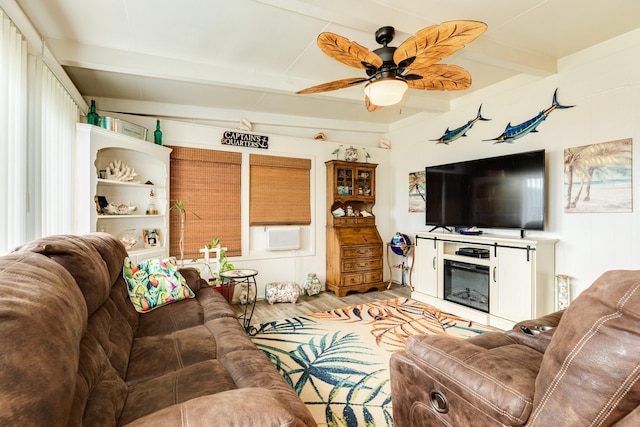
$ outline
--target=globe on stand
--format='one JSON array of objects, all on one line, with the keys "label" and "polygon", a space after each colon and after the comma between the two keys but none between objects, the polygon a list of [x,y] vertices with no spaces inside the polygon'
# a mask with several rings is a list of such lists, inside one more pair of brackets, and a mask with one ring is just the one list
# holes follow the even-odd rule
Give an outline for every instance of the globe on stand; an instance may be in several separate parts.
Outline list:
[{"label": "globe on stand", "polygon": [[411,249],[411,241],[409,237],[405,234],[397,232],[391,240],[391,248],[394,253],[401,256],[406,257]]}]

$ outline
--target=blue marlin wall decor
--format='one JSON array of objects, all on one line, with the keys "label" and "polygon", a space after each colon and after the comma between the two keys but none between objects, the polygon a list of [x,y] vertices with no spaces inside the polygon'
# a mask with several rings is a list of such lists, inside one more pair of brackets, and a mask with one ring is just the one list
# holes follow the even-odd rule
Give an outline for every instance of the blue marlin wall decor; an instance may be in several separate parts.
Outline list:
[{"label": "blue marlin wall decor", "polygon": [[479,108],[476,116],[474,119],[470,120],[464,125],[452,130],[447,129],[443,135],[443,136],[438,139],[432,140],[430,141],[437,141],[437,143],[442,143],[447,145],[451,142],[461,137],[465,137],[468,130],[479,120],[483,121],[487,121],[492,120],[482,117],[481,113],[482,103]]},{"label": "blue marlin wall decor", "polygon": [[538,132],[537,127],[547,118],[550,113],[556,109],[565,109],[574,107],[574,105],[566,106],[559,104],[557,100],[557,88],[553,95],[552,105],[539,113],[531,119],[512,127],[510,122],[506,127],[504,132],[496,138],[483,141],[495,141],[495,143],[513,143],[515,140],[524,136],[531,132]]}]

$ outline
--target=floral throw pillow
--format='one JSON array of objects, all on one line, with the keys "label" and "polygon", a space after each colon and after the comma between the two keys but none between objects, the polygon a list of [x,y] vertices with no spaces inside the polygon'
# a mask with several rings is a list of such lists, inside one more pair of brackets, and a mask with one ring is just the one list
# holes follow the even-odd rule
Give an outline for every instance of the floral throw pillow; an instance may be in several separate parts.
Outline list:
[{"label": "floral throw pillow", "polygon": [[124,261],[123,275],[128,288],[128,293],[131,301],[137,312],[144,313],[164,305],[184,299],[195,298],[194,294],[187,285],[183,276],[179,273],[176,258],[172,257],[164,259],[150,259],[134,265],[128,257]]}]

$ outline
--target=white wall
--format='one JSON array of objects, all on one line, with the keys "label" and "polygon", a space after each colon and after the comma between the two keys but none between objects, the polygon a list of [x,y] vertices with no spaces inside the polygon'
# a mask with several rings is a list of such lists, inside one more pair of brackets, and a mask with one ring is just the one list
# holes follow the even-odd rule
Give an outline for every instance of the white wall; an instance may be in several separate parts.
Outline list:
[{"label": "white wall", "polygon": [[[340,142],[319,141],[292,135],[285,127],[256,133],[270,136],[270,150],[236,149],[243,153],[243,256],[232,260],[235,266],[259,269],[259,296],[264,295],[264,284],[273,281],[302,281],[307,272],[314,271],[325,281],[325,161],[334,157],[330,154],[340,143],[345,148],[352,143],[359,148],[365,146],[372,156],[371,163],[378,163],[376,216],[379,230],[384,241],[389,241],[396,231],[411,234],[426,229],[423,213],[408,213],[408,173],[423,170],[425,166],[545,148],[547,152],[548,189],[547,228],[545,232],[529,232],[530,237],[545,236],[559,239],[556,254],[556,272],[570,275],[574,297],[603,272],[612,269],[640,269],[640,218],[636,208],[633,213],[590,214],[564,213],[563,149],[632,137],[635,152],[640,142],[640,31],[635,31],[559,61],[558,75],[543,78],[522,75],[488,89],[471,94],[454,103],[451,112],[438,115],[429,113],[394,124],[387,136],[393,145],[390,151],[377,148],[378,141],[360,139],[355,135],[341,135]],[[305,157],[312,159],[313,169],[312,226],[304,231],[304,247],[301,251],[264,252],[262,230],[248,228],[248,156],[250,152],[274,155]],[[162,119],[165,144],[229,150],[237,150],[220,144],[222,134],[227,128]],[[510,144],[496,144],[485,140],[501,135],[507,123],[517,124],[529,119],[551,105],[552,95],[557,87],[559,102],[576,108],[553,111],[538,130]],[[445,145],[428,140],[440,138],[446,128],[458,127],[475,117],[479,104],[483,104],[483,115],[492,121],[476,123],[467,136]],[[112,115],[146,125],[151,131],[155,126],[155,118]],[[640,204],[640,190],[634,178],[633,198]],[[490,230],[503,234],[518,235],[516,230]],[[638,170],[639,154],[633,160],[633,170]],[[385,281],[389,277],[385,259]],[[393,276],[399,280],[399,270]],[[211,237],[203,236],[203,243]]]},{"label": "white wall", "polygon": [[[633,170],[638,171],[640,157],[640,31],[635,31],[564,59],[559,64],[559,74],[543,79],[521,76],[482,92],[471,94],[455,105],[449,113],[438,115],[426,115],[420,119],[396,124],[388,136],[393,145],[390,153],[392,189],[391,206],[392,227],[408,234],[427,229],[423,213],[408,213],[407,185],[409,172],[423,170],[425,166],[545,148],[547,153],[548,193],[548,219],[546,232],[530,232],[529,236],[545,236],[559,238],[556,250],[556,272],[571,275],[573,297],[589,286],[602,272],[612,269],[640,269],[640,215],[637,208],[631,213],[564,213],[564,193],[563,152],[565,148],[628,138],[633,138]],[[575,108],[553,111],[538,130],[510,144],[495,144],[484,139],[494,138],[501,134],[508,123],[517,124],[527,120],[551,105],[553,92],[558,87],[558,102]],[[447,146],[427,140],[439,138],[448,127],[453,129],[474,118],[481,103],[484,117],[493,119],[487,122],[477,122],[465,138],[458,139]],[[636,207],[640,202],[640,188],[634,176],[633,195]],[[509,230],[497,230],[505,234],[519,234]]]},{"label": "white wall", "polygon": [[[236,268],[249,268],[258,270],[258,298],[264,298],[264,286],[268,283],[276,281],[291,281],[301,284],[308,272],[315,272],[323,283],[325,282],[326,246],[325,240],[326,216],[326,170],[324,162],[336,158],[331,153],[341,145],[340,159],[344,159],[344,149],[351,145],[359,149],[360,162],[364,161],[363,146],[371,156],[369,162],[378,164],[376,179],[377,203],[373,210],[377,218],[378,229],[384,241],[389,241],[394,232],[390,227],[389,206],[390,185],[389,150],[379,148],[377,140],[365,141],[369,145],[361,145],[356,141],[352,144],[341,142],[324,141],[260,132],[253,133],[269,136],[269,150],[232,147],[221,144],[222,134],[228,130],[237,130],[206,125],[167,120],[161,120],[164,145],[182,146],[241,152],[243,156],[241,174],[242,200],[242,256],[229,258]],[[266,240],[264,227],[249,227],[249,153],[291,157],[310,158],[312,163],[311,178],[311,207],[312,225],[302,228],[301,237],[302,246],[300,250],[267,251],[265,247]],[[125,119],[147,127],[152,132],[155,128],[155,118],[108,113],[108,115]],[[202,247],[215,236],[202,236]]]}]

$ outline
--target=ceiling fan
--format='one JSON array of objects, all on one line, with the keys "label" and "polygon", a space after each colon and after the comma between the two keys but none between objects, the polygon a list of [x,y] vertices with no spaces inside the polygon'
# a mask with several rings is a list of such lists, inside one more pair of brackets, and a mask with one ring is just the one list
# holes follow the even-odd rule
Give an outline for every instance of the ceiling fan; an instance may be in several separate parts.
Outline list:
[{"label": "ceiling fan", "polygon": [[317,44],[325,54],[349,66],[365,70],[367,77],[356,77],[337,80],[310,87],[296,92],[300,94],[309,94],[337,90],[365,83],[365,103],[368,111],[375,111],[381,107],[395,104],[401,101],[407,88],[422,90],[463,90],[471,85],[471,76],[464,68],[454,65],[437,64],[439,61],[457,51],[481,35],[488,28],[484,22],[461,20],[446,22],[425,28],[410,37],[397,47],[388,46],[395,36],[395,29],[389,25],[378,29],[375,34],[376,42],[383,46],[373,51],[343,37],[329,32],[322,32],[317,39]]}]

